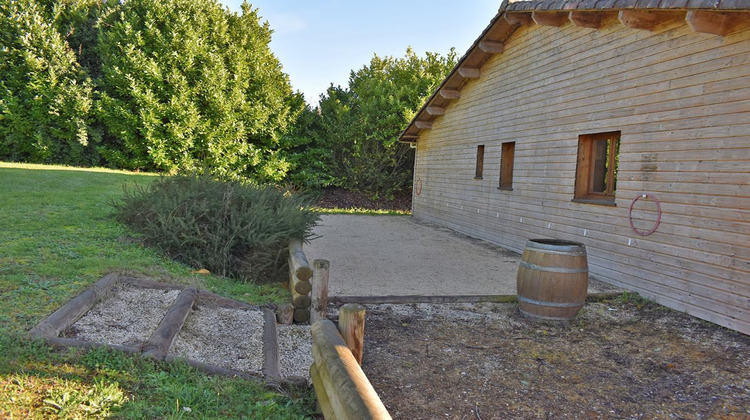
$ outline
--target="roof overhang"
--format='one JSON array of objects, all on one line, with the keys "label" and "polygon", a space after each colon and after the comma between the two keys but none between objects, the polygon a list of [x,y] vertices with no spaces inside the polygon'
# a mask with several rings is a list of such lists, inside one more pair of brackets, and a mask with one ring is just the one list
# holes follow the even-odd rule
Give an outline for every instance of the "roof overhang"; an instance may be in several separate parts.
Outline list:
[{"label": "roof overhang", "polygon": [[740,23],[750,23],[750,0],[538,0],[510,2],[506,0],[501,5],[497,13],[486,28],[467,51],[436,91],[432,94],[398,138],[402,142],[413,143],[417,141],[421,132],[431,129],[434,121],[444,115],[448,106],[461,98],[461,89],[471,80],[481,78],[481,68],[490,58],[505,51],[505,43],[519,27],[535,25],[558,26],[570,23],[576,26],[600,29],[608,22],[617,21],[624,26],[635,29],[652,30],[660,24],[679,21],[686,22],[694,31],[722,36],[732,30]]}]

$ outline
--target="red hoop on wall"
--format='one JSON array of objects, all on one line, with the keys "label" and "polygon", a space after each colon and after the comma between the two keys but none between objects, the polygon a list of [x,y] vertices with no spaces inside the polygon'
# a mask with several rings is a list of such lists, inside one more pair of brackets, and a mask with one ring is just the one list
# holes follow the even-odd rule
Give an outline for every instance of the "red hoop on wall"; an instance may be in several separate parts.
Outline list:
[{"label": "red hoop on wall", "polygon": [[415,192],[417,196],[420,196],[422,191],[422,182],[421,178],[418,178],[415,182]]},{"label": "red hoop on wall", "polygon": [[[648,236],[655,232],[659,225],[661,220],[662,212],[659,200],[652,194],[648,193],[641,193],[632,200],[629,210],[629,222],[631,227],[634,232],[641,236]],[[652,199],[655,203],[657,207],[657,219],[652,229],[646,232],[640,231],[634,226],[632,215],[633,208],[636,202],[642,198],[648,198]]]}]

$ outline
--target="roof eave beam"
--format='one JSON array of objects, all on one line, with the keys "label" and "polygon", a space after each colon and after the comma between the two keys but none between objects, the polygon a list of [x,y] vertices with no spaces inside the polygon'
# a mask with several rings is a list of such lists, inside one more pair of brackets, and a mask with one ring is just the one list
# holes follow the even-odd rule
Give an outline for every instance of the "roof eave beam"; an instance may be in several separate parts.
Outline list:
[{"label": "roof eave beam", "polygon": [[428,130],[432,129],[432,122],[428,121],[424,121],[416,120],[414,123],[417,128],[421,130]]},{"label": "roof eave beam", "polygon": [[724,36],[732,30],[737,20],[737,14],[708,11],[692,10],[687,12],[686,20],[691,29],[696,32]]},{"label": "roof eave beam", "polygon": [[451,100],[455,100],[460,99],[460,91],[456,89],[455,89],[444,88],[439,91],[439,95],[445,99]]},{"label": "roof eave beam", "polygon": [[433,106],[428,106],[427,108],[426,106],[426,111],[429,115],[434,116],[441,116],[445,115],[445,108],[441,107]]},{"label": "roof eave beam", "polygon": [[522,12],[505,12],[503,17],[508,24],[512,25],[525,26],[529,26],[534,23],[530,13]]},{"label": "roof eave beam", "polygon": [[500,42],[492,41],[480,41],[478,46],[481,51],[485,53],[493,54],[502,53],[504,52],[504,44]]},{"label": "roof eave beam", "polygon": [[554,12],[532,11],[532,18],[535,23],[539,25],[546,26],[560,27],[567,23],[568,23],[568,12]]},{"label": "roof eave beam", "polygon": [[655,12],[640,10],[621,10],[618,14],[618,18],[621,24],[632,29],[640,29],[653,31],[656,26],[663,23],[675,20],[675,14],[666,12]]},{"label": "roof eave beam", "polygon": [[571,11],[568,17],[571,23],[577,27],[581,27],[594,29],[598,29],[602,28],[604,19],[608,16],[604,13],[591,12],[585,11]]},{"label": "roof eave beam", "polygon": [[458,70],[459,75],[467,79],[479,79],[481,74],[480,69],[476,68],[464,67],[460,67]]}]

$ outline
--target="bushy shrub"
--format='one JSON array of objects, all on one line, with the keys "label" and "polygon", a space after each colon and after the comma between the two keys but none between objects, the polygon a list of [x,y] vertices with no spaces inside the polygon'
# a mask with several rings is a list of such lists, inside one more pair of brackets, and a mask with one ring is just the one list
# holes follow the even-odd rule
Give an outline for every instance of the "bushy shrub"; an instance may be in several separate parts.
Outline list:
[{"label": "bushy shrub", "polygon": [[231,181],[217,181],[206,176],[180,175],[161,178],[147,186],[126,190],[123,200],[114,204],[116,218],[135,229],[147,244],[160,249],[172,258],[196,268],[205,268],[215,274],[247,280],[265,282],[283,278],[283,269],[286,262],[285,250],[291,238],[308,239],[319,217],[309,209],[309,199],[303,195],[284,192],[272,187],[246,185]]}]

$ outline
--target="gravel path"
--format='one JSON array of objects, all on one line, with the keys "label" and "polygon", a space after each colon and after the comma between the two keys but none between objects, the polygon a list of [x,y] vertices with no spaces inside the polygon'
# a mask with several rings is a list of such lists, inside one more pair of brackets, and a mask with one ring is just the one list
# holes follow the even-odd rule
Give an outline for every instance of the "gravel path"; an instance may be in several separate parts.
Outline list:
[{"label": "gravel path", "polygon": [[[313,233],[320,236],[304,246],[306,255],[311,263],[315,259],[326,259],[331,262],[329,296],[428,295],[461,295],[516,294],[516,277],[520,255],[488,243],[459,234],[449,229],[418,222],[412,217],[401,216],[324,215]],[[596,281],[589,281],[589,293],[611,291],[614,287]]]}]

